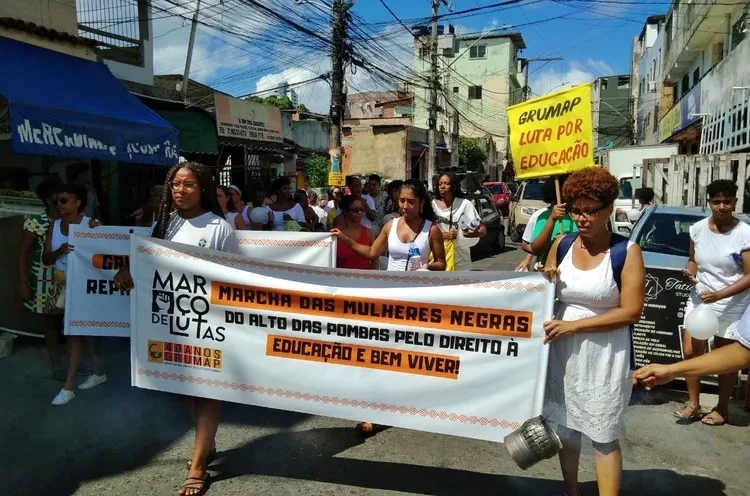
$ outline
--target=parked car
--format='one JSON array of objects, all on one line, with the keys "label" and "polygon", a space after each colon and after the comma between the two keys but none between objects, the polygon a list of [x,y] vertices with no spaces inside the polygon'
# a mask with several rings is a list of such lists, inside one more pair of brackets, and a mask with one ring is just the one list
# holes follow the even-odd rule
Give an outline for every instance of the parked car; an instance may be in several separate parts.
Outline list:
[{"label": "parked car", "polygon": [[481,185],[488,189],[492,195],[495,206],[499,209],[504,216],[508,216],[509,212],[509,205],[512,194],[510,190],[504,182],[485,182]]},{"label": "parked car", "polygon": [[688,260],[690,239],[689,228],[695,223],[710,215],[710,210],[705,209],[656,205],[645,210],[635,225],[631,234],[630,239],[641,247],[645,265],[651,267],[658,267],[680,269],[684,268]]},{"label": "parked car", "polygon": [[542,199],[542,182],[535,180],[531,180],[521,183],[511,201],[509,219],[509,235],[512,241],[517,242],[521,241],[522,235],[529,218],[536,210],[546,207],[546,203]]}]

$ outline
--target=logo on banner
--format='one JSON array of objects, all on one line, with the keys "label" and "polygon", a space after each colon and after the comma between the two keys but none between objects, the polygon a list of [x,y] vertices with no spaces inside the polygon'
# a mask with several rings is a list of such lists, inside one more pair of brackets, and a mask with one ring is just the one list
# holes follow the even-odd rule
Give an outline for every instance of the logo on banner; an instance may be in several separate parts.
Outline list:
[{"label": "logo on banner", "polygon": [[208,281],[202,276],[195,274],[191,278],[184,274],[166,273],[155,270],[152,285],[151,309],[152,317],[152,323],[166,327],[171,335],[175,335],[200,339],[208,339],[220,342],[225,340],[225,326],[210,326],[206,316],[209,312],[210,306],[208,296]]},{"label": "logo on banner", "polygon": [[664,289],[658,277],[651,274],[647,274],[646,277],[645,284],[644,299],[647,301],[651,301],[657,299],[659,295]]},{"label": "logo on banner", "polygon": [[147,347],[147,353],[148,361],[154,363],[162,363],[174,365],[217,370],[221,370],[222,366],[222,351],[219,349],[161,341],[149,340]]}]

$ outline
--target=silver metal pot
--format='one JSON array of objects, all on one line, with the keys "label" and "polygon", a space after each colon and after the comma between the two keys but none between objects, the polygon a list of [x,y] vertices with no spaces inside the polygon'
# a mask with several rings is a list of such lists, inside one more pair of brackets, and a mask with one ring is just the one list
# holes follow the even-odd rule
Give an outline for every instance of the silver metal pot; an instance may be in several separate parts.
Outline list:
[{"label": "silver metal pot", "polygon": [[521,469],[526,469],[540,461],[554,456],[562,447],[562,442],[557,433],[547,425],[542,417],[538,416],[524,422],[518,429],[507,435],[504,439],[504,443],[510,455]]}]

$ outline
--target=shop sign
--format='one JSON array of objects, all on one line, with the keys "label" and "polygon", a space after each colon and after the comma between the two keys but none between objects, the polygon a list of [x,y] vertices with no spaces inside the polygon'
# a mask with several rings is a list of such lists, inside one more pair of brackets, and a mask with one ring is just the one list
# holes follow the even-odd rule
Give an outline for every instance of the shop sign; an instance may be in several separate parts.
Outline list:
[{"label": "shop sign", "polygon": [[235,138],[249,140],[283,143],[282,123],[280,109],[274,106],[261,104],[216,93],[215,98],[215,103],[217,127],[217,134],[222,137]]}]

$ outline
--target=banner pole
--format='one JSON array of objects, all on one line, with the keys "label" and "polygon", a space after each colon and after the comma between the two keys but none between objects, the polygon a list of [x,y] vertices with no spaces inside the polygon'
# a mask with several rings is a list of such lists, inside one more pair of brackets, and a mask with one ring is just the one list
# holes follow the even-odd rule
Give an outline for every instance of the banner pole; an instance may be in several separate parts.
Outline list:
[{"label": "banner pole", "polygon": [[[555,183],[556,199],[556,203],[559,204],[562,202],[561,195],[559,180],[558,176],[555,176],[555,180],[554,178]],[[561,222],[561,224],[560,229],[561,233],[565,233],[565,226],[564,222]],[[556,222],[556,223],[561,221],[558,220],[554,221]],[[553,227],[553,231],[554,233],[554,229]]]}]

